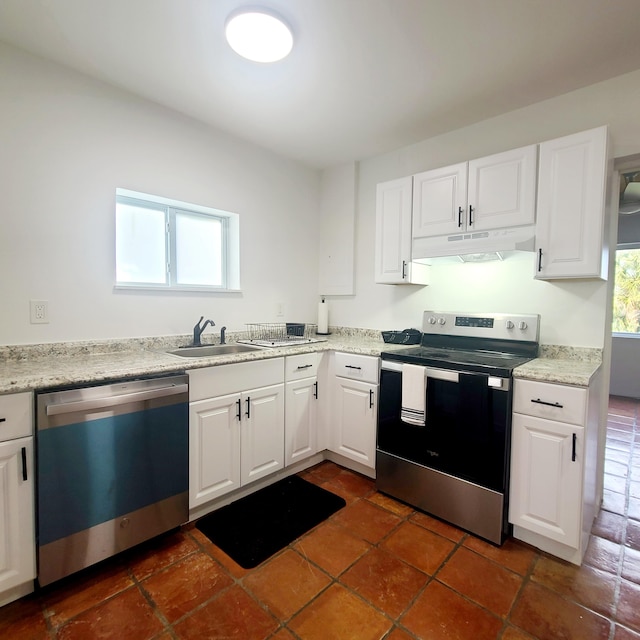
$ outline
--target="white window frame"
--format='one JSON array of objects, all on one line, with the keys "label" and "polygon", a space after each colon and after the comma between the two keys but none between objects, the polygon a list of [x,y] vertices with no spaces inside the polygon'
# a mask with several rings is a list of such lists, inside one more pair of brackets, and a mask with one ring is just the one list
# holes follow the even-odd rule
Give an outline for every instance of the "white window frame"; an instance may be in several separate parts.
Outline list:
[{"label": "white window frame", "polygon": [[[633,339],[640,339],[640,333],[624,332],[618,332],[612,331],[612,335],[613,337]],[[640,242],[629,242],[631,243],[618,244],[616,247],[616,252],[619,250],[627,250],[631,249],[640,250]],[[610,303],[613,304],[613,299]],[[615,290],[614,292],[614,298],[615,296]],[[614,286],[615,288],[615,281]]]},{"label": "white window frame", "polygon": [[[239,260],[239,218],[238,214],[130,190],[116,188],[116,203],[123,203],[165,211],[165,250],[167,258],[166,278],[164,283],[141,283],[121,282],[117,281],[117,264],[114,289],[170,291],[221,292],[240,292]],[[218,220],[222,223],[221,253],[222,261],[222,285],[185,285],[177,283],[176,264],[175,219],[177,214],[198,217],[204,216]]]}]

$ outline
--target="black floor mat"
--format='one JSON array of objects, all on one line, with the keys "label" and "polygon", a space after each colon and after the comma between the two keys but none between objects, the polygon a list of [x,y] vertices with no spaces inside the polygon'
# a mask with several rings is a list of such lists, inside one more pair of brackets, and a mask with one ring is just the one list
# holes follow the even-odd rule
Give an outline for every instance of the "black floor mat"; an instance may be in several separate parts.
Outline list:
[{"label": "black floor mat", "polygon": [[196,524],[197,528],[244,569],[253,568],[340,509],[347,504],[344,499],[297,476],[290,476],[201,518]]}]

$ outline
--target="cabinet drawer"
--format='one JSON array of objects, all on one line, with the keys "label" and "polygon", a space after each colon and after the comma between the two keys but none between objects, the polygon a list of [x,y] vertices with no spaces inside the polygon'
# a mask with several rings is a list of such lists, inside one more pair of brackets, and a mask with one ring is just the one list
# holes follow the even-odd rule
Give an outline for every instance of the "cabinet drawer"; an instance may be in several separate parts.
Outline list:
[{"label": "cabinet drawer", "polygon": [[379,358],[369,356],[340,353],[336,353],[334,362],[335,368],[335,375],[337,376],[360,380],[377,384],[379,379]]},{"label": "cabinet drawer", "polygon": [[588,392],[586,388],[568,386],[516,379],[514,397],[514,412],[576,425],[584,425],[586,420],[587,404],[587,398]]},{"label": "cabinet drawer", "polygon": [[191,402],[224,395],[242,392],[251,389],[284,383],[284,357],[276,358],[197,369],[187,371],[189,378],[189,398]]},{"label": "cabinet drawer", "polygon": [[0,442],[33,435],[33,398],[30,392],[6,395],[0,395]]},{"label": "cabinet drawer", "polygon": [[285,380],[290,381],[310,377],[316,377],[321,356],[320,353],[311,353],[285,357]]}]

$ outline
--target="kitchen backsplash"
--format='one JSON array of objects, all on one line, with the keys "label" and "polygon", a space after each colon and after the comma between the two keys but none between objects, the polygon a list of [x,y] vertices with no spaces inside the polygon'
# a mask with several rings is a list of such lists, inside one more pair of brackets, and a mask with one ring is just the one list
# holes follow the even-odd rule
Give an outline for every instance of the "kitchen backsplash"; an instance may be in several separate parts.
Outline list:
[{"label": "kitchen backsplash", "polygon": [[[106,354],[141,350],[154,350],[161,351],[191,344],[192,334],[178,335],[140,338],[50,343],[0,346],[0,362],[16,362],[21,360],[57,357],[81,357],[85,355]],[[574,347],[559,345],[540,345],[539,358],[585,361],[602,361],[602,350],[596,348]],[[329,328],[331,336],[355,339],[383,341],[380,330],[333,326]],[[202,344],[213,344],[219,342],[219,333],[213,332],[202,336]],[[247,338],[247,332],[227,332],[227,343]]]}]

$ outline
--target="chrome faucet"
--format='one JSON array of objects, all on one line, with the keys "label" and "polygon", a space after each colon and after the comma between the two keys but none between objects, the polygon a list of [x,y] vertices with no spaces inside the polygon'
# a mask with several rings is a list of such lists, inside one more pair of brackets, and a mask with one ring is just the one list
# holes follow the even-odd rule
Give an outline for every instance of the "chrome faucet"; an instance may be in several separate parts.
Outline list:
[{"label": "chrome faucet", "polygon": [[226,331],[226,326],[222,326],[220,330],[220,344],[223,345],[226,343],[225,333]]},{"label": "chrome faucet", "polygon": [[208,319],[200,326],[205,316],[201,316],[198,322],[194,327],[193,332],[193,346],[202,346],[201,341],[201,336],[203,332],[208,325],[215,326],[215,324],[212,320]]}]

